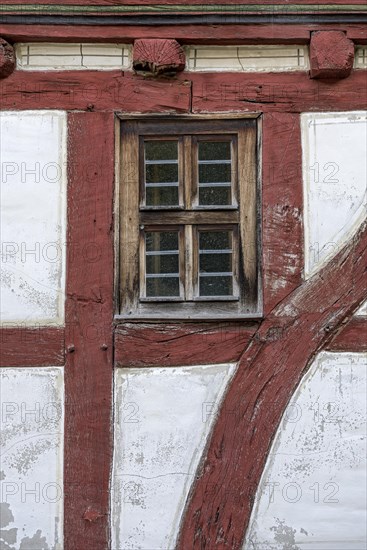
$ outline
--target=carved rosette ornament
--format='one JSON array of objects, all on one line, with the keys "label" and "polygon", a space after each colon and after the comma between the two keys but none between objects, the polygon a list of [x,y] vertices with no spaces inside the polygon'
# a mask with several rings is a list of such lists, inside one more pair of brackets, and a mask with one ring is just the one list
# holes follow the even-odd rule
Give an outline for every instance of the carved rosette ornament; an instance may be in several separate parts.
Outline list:
[{"label": "carved rosette ornament", "polygon": [[5,78],[9,76],[14,70],[16,65],[16,61],[15,57],[14,48],[7,42],[4,39],[0,38],[0,79]]},{"label": "carved rosette ornament", "polygon": [[180,71],[184,70],[185,66],[185,54],[180,44],[175,39],[139,39],[134,41],[133,58],[133,67],[136,72],[147,76],[173,75]]}]

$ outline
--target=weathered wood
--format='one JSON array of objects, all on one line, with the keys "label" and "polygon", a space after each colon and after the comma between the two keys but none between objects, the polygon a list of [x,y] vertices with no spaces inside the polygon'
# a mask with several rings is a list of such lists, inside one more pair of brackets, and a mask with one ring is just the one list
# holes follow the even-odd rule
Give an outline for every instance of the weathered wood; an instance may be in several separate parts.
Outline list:
[{"label": "weathered wood", "polygon": [[311,34],[310,51],[310,77],[320,79],[327,78],[338,79],[348,77],[352,71],[354,59],[354,43],[348,38],[344,32],[340,31],[318,31]]},{"label": "weathered wood", "polygon": [[161,74],[168,74],[172,75],[185,69],[185,54],[180,44],[175,39],[139,39],[134,42],[133,55],[133,67],[135,71],[150,74],[157,77]]},{"label": "weathered wood", "polygon": [[[272,5],[275,3],[278,5],[288,6],[290,3],[294,5],[315,5],[319,6],[321,4],[320,0],[293,0],[290,2],[287,0],[263,0],[261,4],[264,5]],[[118,6],[122,2],[119,0],[78,0],[78,5],[83,6],[93,5],[102,6]],[[258,4],[258,0],[228,0],[225,2],[222,0],[211,0],[212,5],[221,4],[232,4],[239,5],[243,4],[247,5]],[[202,0],[190,0],[185,2],[177,0],[165,0],[164,5],[178,4],[197,5],[202,8],[203,4]],[[130,0],[129,5],[162,5],[162,0]],[[5,5],[23,5],[27,3],[25,0],[4,0],[1,2]],[[38,0],[36,5],[45,5],[60,4],[59,0]],[[331,2],[327,0],[321,3],[327,5],[333,5],[346,4],[346,0],[334,0]],[[364,0],[354,0],[349,4],[354,5],[364,5]],[[69,5],[75,5],[75,0],[63,0],[62,4]]]},{"label": "weathered wood", "polygon": [[183,518],[178,546],[178,550],[210,548],[239,550],[247,527],[255,494],[271,443],[285,408],[306,369],[319,349],[325,346],[343,322],[351,316],[364,297],[367,259],[367,223],[328,265],[281,301],[263,322],[239,361],[238,368],[225,397],[194,487]]},{"label": "weathered wood", "polygon": [[22,367],[45,366],[64,366],[64,328],[58,327],[22,327],[18,326],[13,328],[0,328],[0,367]]},{"label": "weathered wood", "polygon": [[320,30],[341,30],[347,33],[348,38],[360,44],[367,43],[367,32],[366,25],[356,23],[352,24],[341,23],[309,25],[283,25],[275,23],[271,25],[262,24],[246,25],[246,33],[243,32],[243,25],[236,24],[214,25],[171,25],[151,27],[147,25],[124,27],[110,25],[105,27],[99,26],[77,26],[39,25],[0,24],[0,35],[12,42],[30,42],[34,41],[63,42],[106,42],[129,43],[139,38],[175,38],[183,44],[309,44],[311,31]]},{"label": "weathered wood", "polygon": [[302,220],[303,204],[302,175],[301,170],[302,162],[301,141],[299,116],[289,113],[282,113],[272,114],[268,113],[263,116],[262,125],[263,156],[262,161],[262,253],[263,275],[264,314],[270,312],[278,302],[283,299],[301,283],[303,267],[303,231]]},{"label": "weathered wood", "polygon": [[280,112],[292,112],[297,113],[320,110],[335,111],[359,109],[365,109],[367,105],[367,71],[362,70],[353,72],[349,78],[338,80],[314,80],[310,79],[307,71],[292,73],[214,73],[184,73],[179,77],[191,79],[193,91],[192,108],[194,113],[226,110],[273,113]]},{"label": "weathered wood", "polygon": [[112,207],[114,173],[114,117],[112,113],[78,113],[69,115],[68,128],[68,239],[69,251],[81,246],[90,251],[90,261],[86,260],[84,255],[74,255],[68,258],[67,268],[66,333],[65,402],[64,514],[64,532],[65,548],[99,550],[108,547],[109,533],[109,477],[112,452],[111,418],[112,414],[112,368],[113,272]]},{"label": "weathered wood", "polygon": [[326,349],[333,351],[363,352],[367,352],[367,319],[362,317],[354,317],[346,324],[328,345]]},{"label": "weathered wood", "polygon": [[16,63],[15,55],[13,47],[7,42],[4,39],[0,38],[0,78],[6,78],[14,71]]},{"label": "weathered wood", "polygon": [[115,333],[115,360],[117,365],[127,367],[162,366],[172,366],[210,364],[217,364],[237,361],[258,327],[257,323],[237,323],[224,322],[220,323],[144,324],[127,323],[118,326]]},{"label": "weathered wood", "polygon": [[190,83],[185,81],[147,80],[131,73],[123,73],[119,71],[67,71],[63,72],[21,71],[16,71],[0,84],[0,92],[2,96],[2,109],[8,108],[17,110],[30,109],[44,109],[89,110],[108,110],[146,113],[177,112],[184,113],[189,111],[190,101]]},{"label": "weathered wood", "polygon": [[366,86],[367,82],[367,71],[359,70],[353,72],[349,78],[336,81],[332,80],[321,81],[311,80],[306,71],[295,73],[240,73],[180,73],[175,80],[159,79],[145,79],[127,72],[123,74],[119,71],[76,71],[46,72],[16,71],[0,83],[0,91],[2,95],[2,108],[21,110],[54,108],[72,110],[114,110],[129,113],[135,112],[146,113],[190,113],[190,105],[191,81],[193,86],[192,108],[194,113],[233,111],[245,113],[286,111],[298,113],[310,110],[322,110],[335,111],[367,108]]}]

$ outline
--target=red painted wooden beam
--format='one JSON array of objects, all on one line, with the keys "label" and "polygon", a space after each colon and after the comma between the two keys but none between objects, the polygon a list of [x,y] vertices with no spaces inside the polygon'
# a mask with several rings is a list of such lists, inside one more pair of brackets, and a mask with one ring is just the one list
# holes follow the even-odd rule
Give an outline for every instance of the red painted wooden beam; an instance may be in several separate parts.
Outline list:
[{"label": "red painted wooden beam", "polygon": [[119,43],[132,42],[136,39],[145,38],[170,38],[178,40],[183,44],[309,44],[311,32],[321,30],[338,30],[345,31],[350,39],[359,44],[367,44],[367,29],[365,24],[322,24],[296,25],[266,24],[246,25],[246,33],[243,25],[236,24],[222,25],[164,25],[153,27],[147,25],[126,27],[112,26],[79,26],[37,25],[0,24],[0,35],[12,42],[38,42],[42,41],[61,42],[115,42]]},{"label": "red painted wooden beam", "polygon": [[258,324],[230,323],[209,323],[153,324],[140,324],[128,323],[118,326],[115,333],[115,362],[117,366],[126,367],[165,366],[175,366],[209,364],[217,364],[231,362],[237,362],[243,350],[248,344],[257,329]]},{"label": "red painted wooden beam", "polygon": [[64,366],[64,328],[59,327],[24,327],[18,326],[11,328],[0,328],[0,367],[24,367],[47,366]]},{"label": "red painted wooden beam", "polygon": [[347,323],[327,346],[327,350],[336,351],[363,352],[367,352],[367,319],[364,317],[354,317]]},{"label": "red painted wooden beam", "polygon": [[[294,73],[180,73],[174,80],[158,79],[145,79],[128,72],[114,71],[62,71],[58,72],[26,71],[16,71],[0,83],[3,109],[48,109],[85,110],[91,111],[106,110],[121,112],[164,113],[188,113],[221,112],[225,111],[279,113],[286,111],[296,113],[319,110],[335,111],[363,109],[367,108],[367,70],[357,70],[348,79],[319,81],[310,79],[306,71]],[[291,161],[284,157],[284,163],[288,165]],[[192,87],[192,107],[191,104],[191,85]]]},{"label": "red painted wooden beam", "polygon": [[[240,550],[249,519],[257,488],[271,443],[287,404],[302,376],[317,352],[327,345],[333,335],[350,316],[365,297],[365,288],[367,257],[367,223],[358,233],[328,265],[281,301],[265,319],[241,358],[237,371],[226,394],[220,413],[210,439],[208,449],[198,472],[198,478],[188,503],[181,527],[178,550],[195,549],[225,549]],[[225,413],[234,410],[238,411],[236,415]]]},{"label": "red painted wooden beam", "polygon": [[112,209],[114,174],[114,113],[78,113],[68,115],[68,241],[69,249],[86,246],[93,252],[90,263],[86,262],[84,255],[74,255],[67,264],[66,337],[65,396],[64,521],[65,550],[99,550],[108,548],[109,532],[109,480],[112,449],[112,371],[113,342],[112,333],[113,309],[113,260]]},{"label": "red painted wooden beam", "polygon": [[270,312],[273,308],[302,282],[303,264],[303,193],[301,168],[302,164],[301,136],[299,115],[291,113],[265,113],[262,118],[262,251],[264,310],[265,315]]}]

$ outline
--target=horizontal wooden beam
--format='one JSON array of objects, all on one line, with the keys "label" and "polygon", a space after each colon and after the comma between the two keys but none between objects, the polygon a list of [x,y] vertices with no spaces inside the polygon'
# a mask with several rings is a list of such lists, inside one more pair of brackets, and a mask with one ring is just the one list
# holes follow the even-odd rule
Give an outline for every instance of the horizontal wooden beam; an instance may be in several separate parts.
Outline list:
[{"label": "horizontal wooden beam", "polygon": [[24,367],[47,366],[64,366],[64,328],[60,327],[16,327],[12,328],[0,328],[0,367]]},{"label": "horizontal wooden beam", "polygon": [[350,39],[359,44],[367,43],[367,26],[361,23],[348,24],[344,21],[340,23],[326,24],[321,23],[305,25],[284,25],[273,23],[268,25],[264,24],[246,25],[246,33],[243,26],[237,22],[232,24],[204,25],[167,25],[155,26],[143,25],[141,21],[139,26],[119,26],[113,25],[105,26],[91,25],[77,26],[41,25],[37,24],[27,25],[12,23],[5,24],[0,20],[0,36],[11,42],[40,42],[44,41],[63,42],[107,42],[128,43],[140,38],[173,38],[185,44],[309,44],[311,32],[317,30],[343,30]]},{"label": "horizontal wooden beam", "polygon": [[47,109],[84,110],[88,111],[101,110],[139,112],[188,112],[190,107],[190,82],[181,81],[153,80],[135,76],[131,73],[125,74],[120,71],[82,71],[44,72],[16,71],[0,84],[0,92],[2,96],[2,109]]},{"label": "horizontal wooden beam", "polygon": [[177,366],[226,363],[238,361],[242,352],[247,346],[258,327],[258,323],[223,323],[217,323],[145,324],[138,324],[128,323],[118,326],[115,333],[115,365],[122,367],[167,366]]},{"label": "horizontal wooden beam", "polygon": [[327,349],[331,351],[346,352],[367,352],[367,317],[354,317],[348,322],[328,345]]},{"label": "horizontal wooden beam", "polygon": [[[354,70],[350,77],[337,81],[333,80],[321,81],[311,80],[306,71],[293,73],[194,73],[182,72],[175,80],[159,79],[145,79],[130,72],[112,71],[16,71],[0,83],[0,92],[2,96],[2,108],[15,110],[34,109],[55,109],[97,111],[107,110],[131,113],[187,113],[191,112],[198,113],[232,111],[247,113],[263,112],[276,113],[284,111],[296,113],[319,110],[336,111],[365,109],[367,105],[366,87],[367,83],[367,70]],[[192,87],[192,107],[191,104],[191,85]]]}]

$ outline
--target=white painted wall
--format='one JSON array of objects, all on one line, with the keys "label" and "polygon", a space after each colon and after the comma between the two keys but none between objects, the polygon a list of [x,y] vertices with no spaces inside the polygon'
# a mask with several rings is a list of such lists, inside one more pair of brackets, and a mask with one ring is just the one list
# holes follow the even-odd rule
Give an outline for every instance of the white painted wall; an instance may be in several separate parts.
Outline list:
[{"label": "white painted wall", "polygon": [[1,112],[0,117],[1,203],[0,220],[1,246],[0,267],[1,271],[0,320],[3,325],[39,325],[60,324],[64,322],[65,260],[66,236],[66,113],[57,111],[24,111],[22,112]]},{"label": "white painted wall", "polygon": [[367,316],[367,301],[365,301],[360,307],[357,311],[355,315],[358,316]]},{"label": "white painted wall", "polygon": [[367,547],[366,526],[367,467],[366,462],[366,370],[367,355],[363,354],[322,352],[317,357],[301,382],[286,411],[275,438],[261,481],[243,550],[363,550]]},{"label": "white painted wall", "polygon": [[331,257],[336,253],[356,230],[366,216],[367,192],[367,111],[343,113],[309,113],[301,115],[303,162],[305,249],[305,277],[309,277],[314,273]]},{"label": "white painted wall", "polygon": [[225,365],[164,368],[117,369],[115,380],[115,439],[112,487],[112,549],[117,550],[166,550],[174,548],[183,508],[200,459],[202,455],[206,440],[224,391],[235,369],[233,364]]},{"label": "white painted wall", "polygon": [[1,421],[0,466],[0,508],[1,512],[0,547],[15,550],[62,550],[63,493],[63,369],[54,367],[37,368],[0,368]]}]

